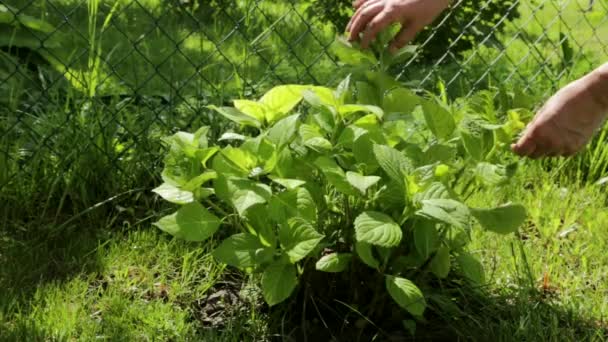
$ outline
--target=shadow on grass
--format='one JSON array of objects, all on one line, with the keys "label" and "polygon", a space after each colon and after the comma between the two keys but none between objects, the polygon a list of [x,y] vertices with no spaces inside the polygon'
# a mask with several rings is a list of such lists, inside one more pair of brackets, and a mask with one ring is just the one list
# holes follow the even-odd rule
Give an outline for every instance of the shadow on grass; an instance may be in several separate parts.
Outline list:
[{"label": "shadow on grass", "polygon": [[[273,317],[271,325],[277,340],[286,341],[545,341],[603,341],[608,339],[608,324],[585,317],[581,313],[560,304],[559,298],[537,289],[504,290],[500,292],[486,290],[464,290],[446,291],[427,297],[429,307],[425,314],[425,319],[413,325],[410,317],[391,303],[380,304],[385,308],[373,320],[356,312],[357,304],[349,304],[337,299],[323,300],[322,290],[316,296],[313,291],[309,291],[305,305],[299,300],[273,310],[269,315]],[[301,289],[299,299],[304,295]]]}]

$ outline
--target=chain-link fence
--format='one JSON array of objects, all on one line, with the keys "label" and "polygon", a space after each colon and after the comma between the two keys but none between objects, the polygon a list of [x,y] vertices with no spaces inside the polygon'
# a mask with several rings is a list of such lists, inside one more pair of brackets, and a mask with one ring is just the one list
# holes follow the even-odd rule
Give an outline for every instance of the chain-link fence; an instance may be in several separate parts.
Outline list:
[{"label": "chain-link fence", "polygon": [[[92,209],[100,202],[126,197],[133,201],[146,201],[148,190],[157,183],[162,156],[161,137],[179,129],[191,130],[203,124],[218,128],[224,123],[205,108],[209,104],[227,104],[234,97],[253,97],[274,85],[283,83],[334,84],[344,73],[329,49],[343,22],[324,17],[318,10],[319,1],[289,1],[243,0],[239,1],[155,0],[0,0],[0,205],[5,219],[23,222],[42,217],[58,223]],[[395,76],[413,87],[433,89],[441,79],[452,97],[466,97],[479,90],[500,88],[534,104],[567,82],[591,70],[608,57],[608,4],[604,1],[573,0],[517,1],[470,1],[456,0],[449,11],[418,39],[418,53],[394,72]],[[321,11],[333,2],[344,5],[345,1],[327,1]],[[348,19],[348,10],[337,15]],[[492,10],[499,3],[502,12]],[[112,209],[126,210],[116,205]]]}]

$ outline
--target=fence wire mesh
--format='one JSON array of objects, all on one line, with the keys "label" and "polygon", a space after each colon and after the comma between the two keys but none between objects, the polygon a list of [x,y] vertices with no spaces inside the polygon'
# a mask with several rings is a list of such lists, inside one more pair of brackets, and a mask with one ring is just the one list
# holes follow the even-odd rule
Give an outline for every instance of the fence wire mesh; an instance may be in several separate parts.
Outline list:
[{"label": "fence wire mesh", "polygon": [[[254,97],[274,85],[288,83],[334,84],[342,75],[340,66],[330,51],[330,46],[342,27],[314,11],[315,1],[286,1],[247,0],[235,1],[157,0],[0,0],[0,202],[5,216],[28,220],[50,211],[55,217],[80,213],[99,202],[133,189],[149,189],[157,182],[162,156],[160,138],[177,130],[191,130],[202,125],[220,127],[224,123],[205,108],[209,104],[227,104],[234,97]],[[608,3],[604,1],[572,0],[509,1],[502,12],[485,15],[483,11],[502,2],[455,0],[449,11],[418,40],[418,53],[395,71],[395,77],[416,87],[431,89],[442,79],[451,97],[467,97],[479,90],[503,87],[522,96],[534,94],[537,100],[545,98],[561,86],[598,66],[608,57]]]}]

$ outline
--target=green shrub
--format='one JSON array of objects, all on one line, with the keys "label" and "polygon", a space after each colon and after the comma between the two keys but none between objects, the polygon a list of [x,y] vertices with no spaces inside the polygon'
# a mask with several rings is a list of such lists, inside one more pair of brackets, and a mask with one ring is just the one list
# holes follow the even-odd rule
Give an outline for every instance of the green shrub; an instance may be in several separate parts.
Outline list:
[{"label": "green shrub", "polygon": [[[155,225],[176,237],[192,241],[202,241],[216,235],[223,239],[213,254],[219,261],[238,268],[261,273],[261,287],[266,302],[273,306],[288,299],[302,281],[324,291],[328,282],[313,282],[322,274],[340,278],[348,284],[352,302],[359,298],[360,311],[372,318],[378,310],[379,302],[386,294],[415,319],[423,316],[436,283],[449,277],[477,284],[484,282],[483,267],[466,248],[474,220],[484,229],[501,234],[513,233],[526,218],[526,210],[520,205],[508,204],[495,208],[471,208],[464,203],[468,196],[483,187],[495,187],[507,183],[515,170],[515,164],[506,163],[501,150],[508,148],[514,133],[522,127],[515,110],[503,115],[496,112],[492,101],[481,95],[468,102],[447,103],[444,96],[419,96],[397,83],[383,71],[398,60],[361,51],[339,41],[335,50],[345,63],[352,65],[354,72],[335,89],[318,86],[286,85],[275,87],[257,101],[236,99],[233,107],[210,107],[244,128],[240,133],[226,132],[215,145],[207,139],[208,127],[203,127],[193,134],[181,132],[164,139],[170,150],[165,158],[164,183],[154,191],[166,200],[181,206],[175,213],[160,219]],[[360,300],[364,291],[372,296]],[[222,225],[226,234],[216,234]]]}]

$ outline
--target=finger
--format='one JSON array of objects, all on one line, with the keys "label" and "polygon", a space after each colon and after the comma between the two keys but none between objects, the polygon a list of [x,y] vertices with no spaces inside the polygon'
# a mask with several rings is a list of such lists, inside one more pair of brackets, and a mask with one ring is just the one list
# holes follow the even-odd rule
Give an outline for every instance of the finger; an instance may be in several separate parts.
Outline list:
[{"label": "finger", "polygon": [[353,6],[355,9],[359,9],[362,5],[368,2],[370,0],[357,0],[353,2]]},{"label": "finger", "polygon": [[353,26],[353,22],[361,15],[361,6],[366,5],[370,6],[368,5],[372,2],[376,2],[378,0],[361,0],[353,2],[353,7],[355,7],[355,12],[348,22],[348,25],[346,25],[346,32],[350,32],[351,27]]},{"label": "finger", "polygon": [[411,41],[413,40],[418,32],[417,27],[412,23],[404,24],[394,39],[391,43],[391,53],[394,53],[405,46]]},{"label": "finger", "polygon": [[391,13],[386,11],[382,11],[381,13],[376,16],[371,20],[367,26],[362,38],[361,43],[361,48],[367,48],[371,42],[375,39],[378,33],[383,30],[391,24],[393,19]]},{"label": "finger", "polygon": [[350,33],[349,39],[352,41],[358,39],[359,35],[362,31],[368,24],[372,20],[381,12],[383,8],[383,4],[379,2],[375,2],[377,3],[362,8],[356,13],[349,31]]},{"label": "finger", "polygon": [[516,144],[512,145],[512,150],[517,154],[521,156],[529,156],[534,152],[536,148],[536,144],[532,138],[530,134],[525,134]]},{"label": "finger", "polygon": [[351,18],[346,28],[346,32],[350,32],[354,22],[359,18],[362,12],[360,12],[364,10],[368,7],[382,1],[383,0],[363,0],[362,2],[361,0],[359,6],[356,6],[356,10],[355,14]]}]

